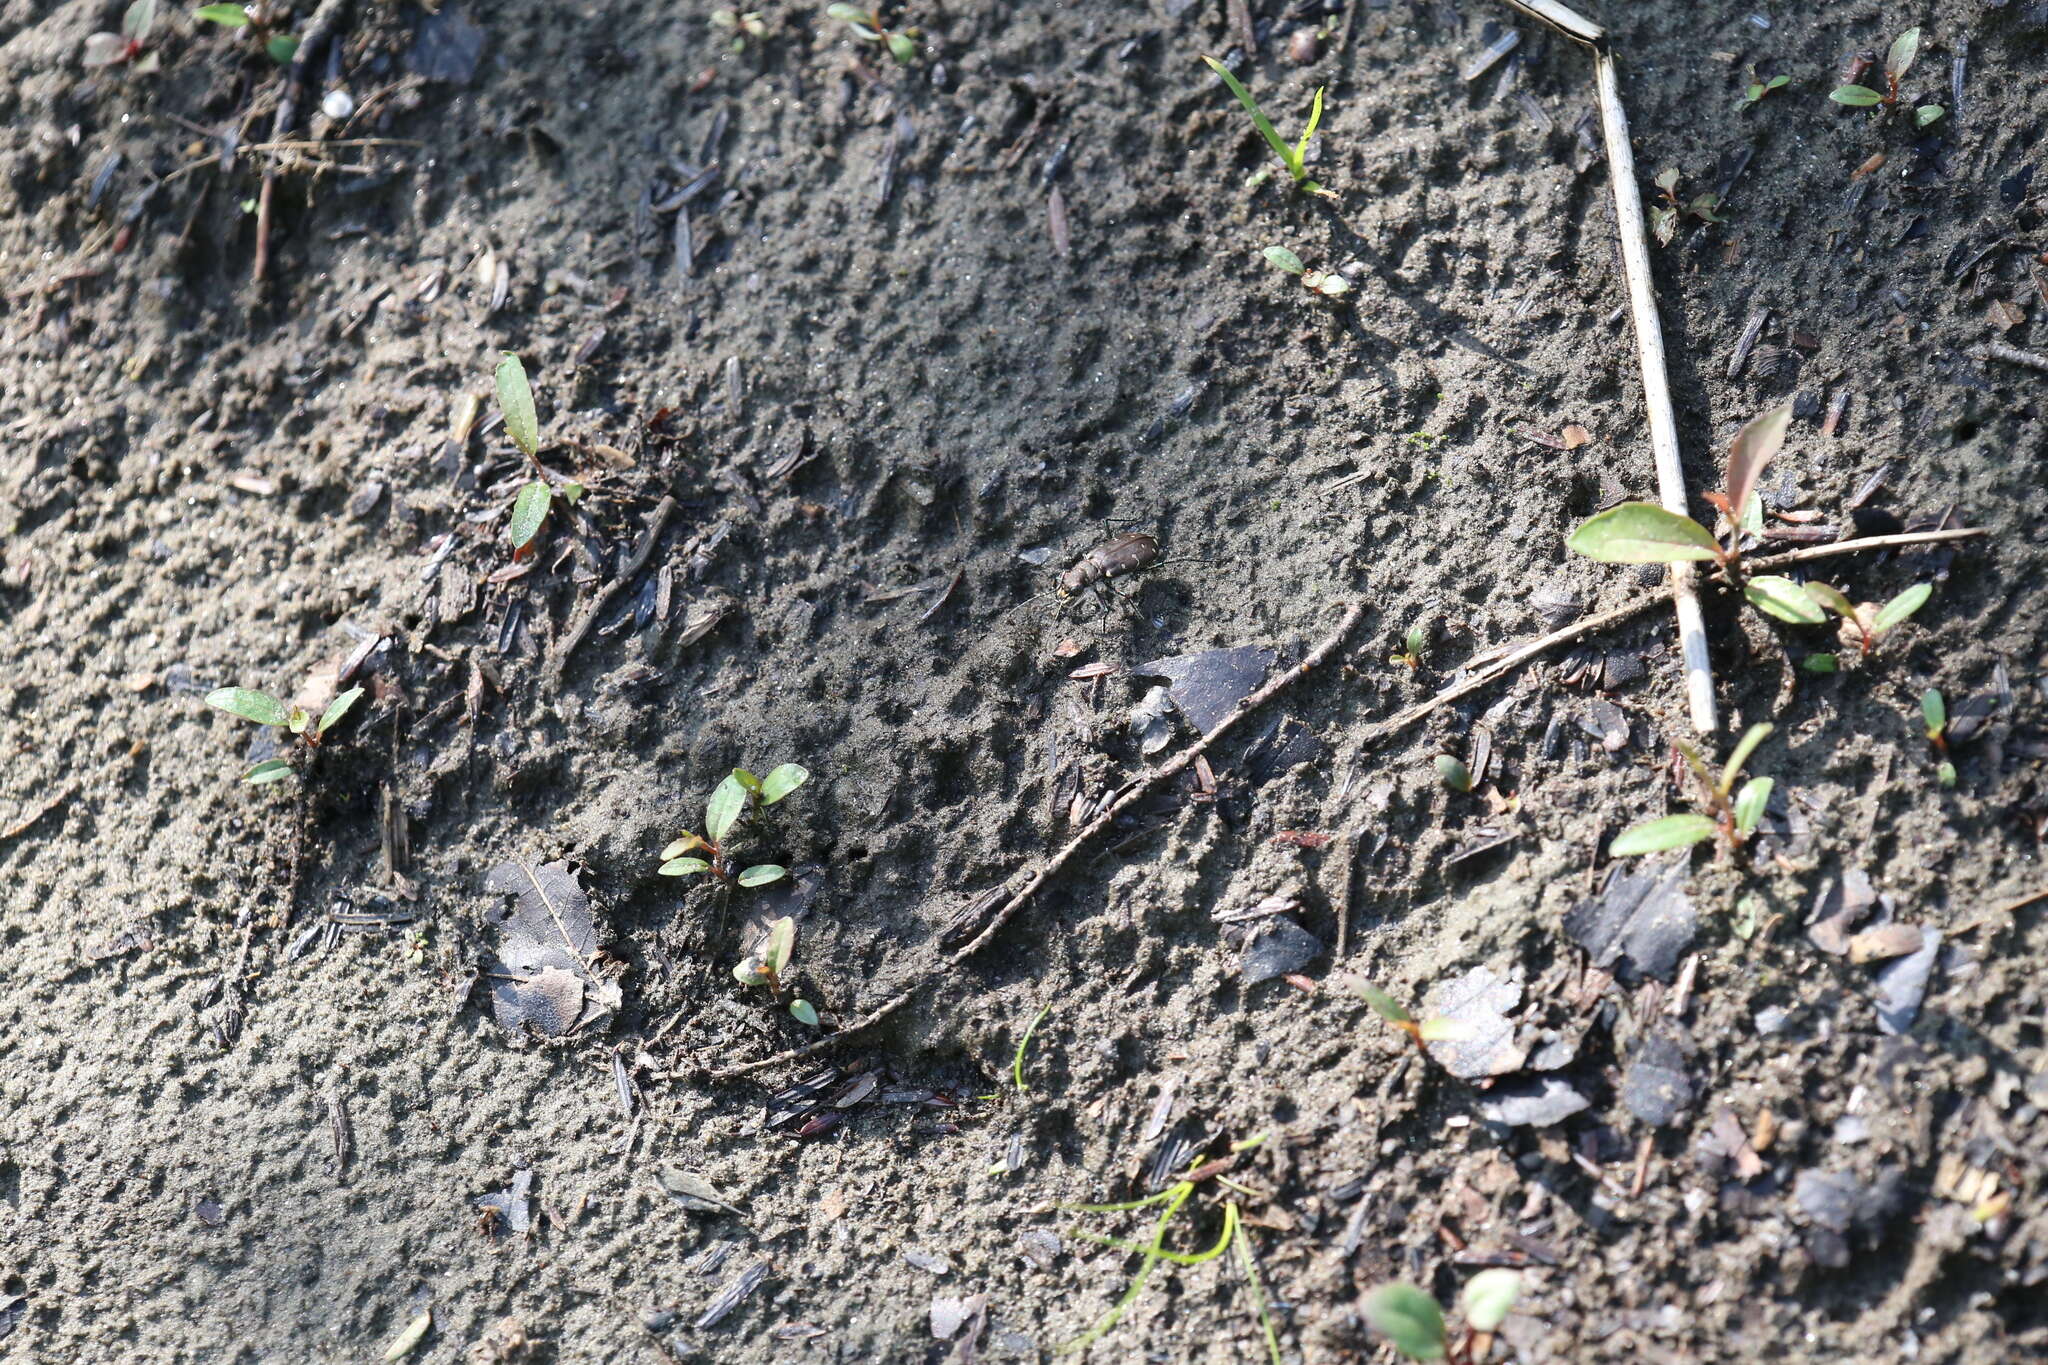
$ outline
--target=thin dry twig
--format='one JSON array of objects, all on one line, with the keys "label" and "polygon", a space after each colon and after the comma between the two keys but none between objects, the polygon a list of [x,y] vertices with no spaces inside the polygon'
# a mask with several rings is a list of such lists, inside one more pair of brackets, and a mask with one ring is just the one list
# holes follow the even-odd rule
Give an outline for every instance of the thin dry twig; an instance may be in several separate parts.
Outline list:
[{"label": "thin dry twig", "polygon": [[[270,145],[283,142],[297,120],[301,99],[309,89],[309,75],[315,63],[323,57],[327,46],[348,10],[348,0],[323,0],[300,35],[299,43],[287,72],[284,90],[272,122]],[[259,192],[253,272],[253,280],[259,284],[266,278],[276,164],[266,165]]]},{"label": "thin dry twig", "polygon": [[[1509,5],[1591,47],[1624,274],[1638,347],[1653,456],[1662,506],[1680,516],[1690,515],[1649,256],[1648,241],[1626,115],[1620,98],[1617,68],[1604,29],[1554,0],[1508,0]],[[1669,565],[1669,597],[1675,605],[1691,717],[1695,729],[1704,735],[1715,731],[1718,721],[1704,621],[1697,598],[1693,568],[1688,562]]]},{"label": "thin dry twig", "polygon": [[1982,358],[1997,359],[2048,373],[2048,355],[2022,349],[2003,343],[1991,342],[1977,348],[1977,354]]},{"label": "thin dry twig", "polygon": [[644,568],[678,505],[673,496],[664,495],[654,511],[637,547],[619,573],[606,583],[579,615],[564,637],[547,670],[550,680],[559,680],[569,660],[613,597]]},{"label": "thin dry twig", "polygon": [[[1399,732],[1443,706],[1476,692],[1545,652],[1638,615],[1670,599],[1673,590],[1668,586],[1616,608],[1590,616],[1520,647],[1470,677],[1401,712],[1360,732],[1361,741],[1369,744]],[[1982,528],[1955,529],[1859,539],[1803,548],[1745,563],[1746,572],[1762,572],[1852,552],[1923,545],[1978,538],[1988,533]]]},{"label": "thin dry twig", "polygon": [[1247,697],[1193,745],[1156,770],[1132,782],[1121,796],[1072,838],[1003,903],[977,935],[882,1004],[835,1033],[803,1046],[745,1063],[711,1070],[710,1079],[723,1080],[814,1056],[879,1023],[909,1002],[924,985],[955,970],[988,943],[1042,886],[1126,810],[1183,771],[1246,716],[1298,680],[1322,665],[1338,650],[1365,613],[1364,601],[1351,605],[1334,631],[1298,664],[1281,672]]}]

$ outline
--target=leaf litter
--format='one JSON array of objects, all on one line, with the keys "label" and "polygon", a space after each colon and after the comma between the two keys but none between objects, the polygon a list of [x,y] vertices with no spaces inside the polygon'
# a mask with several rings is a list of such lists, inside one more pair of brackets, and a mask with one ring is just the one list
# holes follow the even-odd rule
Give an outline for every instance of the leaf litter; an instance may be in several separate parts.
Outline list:
[{"label": "leaf litter", "polygon": [[514,897],[510,906],[496,906],[484,916],[497,935],[493,958],[485,964],[495,1019],[509,1033],[520,1034],[528,1030],[554,1039],[571,1034],[615,1012],[623,1000],[618,982],[598,973],[591,964],[600,942],[589,901],[568,861],[557,861],[538,865],[514,859],[491,869],[486,878],[487,889]]}]

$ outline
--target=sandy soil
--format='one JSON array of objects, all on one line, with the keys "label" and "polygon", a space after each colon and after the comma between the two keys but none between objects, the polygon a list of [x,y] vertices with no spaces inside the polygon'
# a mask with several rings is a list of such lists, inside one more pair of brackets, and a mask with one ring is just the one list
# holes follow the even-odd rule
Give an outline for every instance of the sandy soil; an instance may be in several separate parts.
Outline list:
[{"label": "sandy soil", "polygon": [[[1798,417],[1763,490],[1774,529],[1978,525],[1983,542],[1825,565],[1860,600],[1934,583],[1931,604],[1858,667],[1805,672],[1829,639],[1711,596],[1707,616],[1727,728],[1775,722],[1751,769],[1778,782],[1768,835],[1737,858],[1700,851],[1671,884],[1696,918],[1665,962],[1588,957],[1584,927],[1617,830],[1685,806],[1669,767],[1686,722],[1669,617],[1649,613],[1375,744],[1366,727],[1443,686],[1486,651],[1644,592],[1644,574],[1567,555],[1562,537],[1600,505],[1655,490],[1585,53],[1496,5],[1249,2],[1260,51],[1237,65],[1287,134],[1328,87],[1313,168],[1333,203],[1247,180],[1271,158],[1198,54],[1242,52],[1235,4],[922,4],[884,17],[921,33],[907,69],[811,7],[770,5],[742,53],[696,3],[349,5],[297,130],[331,145],[278,166],[263,283],[251,282],[277,70],[251,40],[165,12],[155,75],[79,64],[121,6],[0,4],[0,1173],[0,1360],[368,1361],[430,1310],[412,1360],[1045,1360],[1110,1308],[1141,1261],[1082,1234],[1145,1237],[1149,1215],[1063,1214],[1056,1204],[1142,1198],[1157,1174],[1265,1137],[1189,1202],[1171,1244],[1206,1248],[1239,1202],[1286,1361],[1378,1359],[1358,1298],[1393,1277],[1450,1298],[1482,1264],[1526,1269],[1493,1360],[2015,1361],[2048,1345],[2043,953],[2047,809],[2043,375],[1975,348],[2044,346],[2043,5],[1609,5],[1642,171],[1724,199],[1655,254],[1689,476],[1703,490],[1740,425],[1790,397]],[[961,971],[939,969],[955,916],[1039,866],[1102,798],[1194,737],[1147,758],[1129,724],[1146,660],[1246,644],[1296,662],[1362,600],[1367,615],[1339,652],[1212,749],[1213,792],[1176,778],[1064,869]],[[588,892],[618,1008],[559,1041],[512,1036],[492,1018],[493,866],[564,859]],[[1161,1270],[1092,1360],[1265,1360],[1249,1279],[1232,1258]],[[792,761],[813,780],[746,829],[747,852],[797,869],[782,889],[721,894],[655,872],[725,772]],[[1522,1074],[1467,1081],[1409,1046],[1346,987],[1357,976],[1415,1002],[1483,967],[1507,1002]],[[268,787],[238,780],[272,741],[201,701],[229,683],[287,694],[364,647],[365,698],[302,775]],[[588,488],[515,564],[503,528],[525,464],[495,420],[453,435],[508,348],[534,376],[550,473]],[[730,975],[759,922],[798,915],[795,984],[835,1029],[920,982],[910,1006],[817,1060],[713,1077],[817,1036]],[[1938,931],[1924,1003],[1887,1028],[1911,958],[1860,965],[1817,944],[1808,919],[1848,902],[1864,920]],[[1847,58],[1927,23],[1907,98],[1947,109],[1927,130],[1827,102]],[[1051,592],[1059,570],[1129,528],[1157,536],[1164,561],[1103,606]],[[1927,687],[1983,708],[1944,790],[1918,714]],[[1259,258],[1275,243],[1355,280],[1349,301],[1322,301]],[[1307,945],[1258,983],[1275,931],[1230,919],[1278,894]],[[562,644],[659,518],[648,557],[565,656]],[[1514,1124],[1516,1096],[1546,1084],[1584,1101],[1568,1116]],[[1448,791],[1433,760],[1492,751],[1482,792]],[[810,1078],[826,1110],[779,1124],[775,1093]],[[982,1314],[941,1341],[933,1301],[978,1297]],[[1461,74],[1510,22],[1522,41],[1480,75]],[[689,203],[687,269],[669,199],[717,165]],[[1429,637],[1417,668],[1390,659],[1413,624]],[[1753,67],[1791,82],[1743,108]]]}]

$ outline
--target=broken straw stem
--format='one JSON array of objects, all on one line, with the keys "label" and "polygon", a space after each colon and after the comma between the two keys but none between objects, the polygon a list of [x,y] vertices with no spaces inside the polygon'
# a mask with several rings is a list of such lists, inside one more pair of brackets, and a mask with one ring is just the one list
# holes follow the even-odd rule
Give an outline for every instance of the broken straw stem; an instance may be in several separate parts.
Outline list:
[{"label": "broken straw stem", "polygon": [[[1661,501],[1665,509],[1683,517],[1690,514],[1648,253],[1646,231],[1626,118],[1619,96],[1618,79],[1611,52],[1599,45],[1594,54],[1597,88],[1610,171],[1622,259],[1641,363],[1644,395]],[[1670,585],[1677,618],[1686,686],[1694,729],[1709,735],[1719,726],[1706,635],[1690,563],[1670,565]]]}]

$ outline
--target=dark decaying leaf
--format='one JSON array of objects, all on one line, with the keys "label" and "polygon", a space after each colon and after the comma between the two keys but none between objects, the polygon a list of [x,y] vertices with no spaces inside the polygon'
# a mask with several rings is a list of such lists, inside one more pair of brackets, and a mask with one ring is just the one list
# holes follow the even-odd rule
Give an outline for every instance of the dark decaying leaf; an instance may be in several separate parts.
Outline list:
[{"label": "dark decaying leaf", "polygon": [[1808,937],[1814,946],[1832,955],[1843,956],[1848,950],[1849,933],[1877,902],[1878,897],[1870,878],[1861,869],[1848,868],[1838,880],[1831,879],[1819,895],[1809,918]]},{"label": "dark decaying leaf", "polygon": [[1942,932],[1932,926],[1921,926],[1922,946],[1913,953],[1890,962],[1877,976],[1878,1018],[1880,1030],[1889,1035],[1900,1035],[1910,1031],[1926,992],[1942,942]]},{"label": "dark decaying leaf", "polygon": [[1255,646],[1240,646],[1152,660],[1131,670],[1136,676],[1165,678],[1173,700],[1199,732],[1206,733],[1224,719],[1242,698],[1259,686],[1276,656],[1271,649]]},{"label": "dark decaying leaf", "polygon": [[1481,966],[1436,987],[1430,994],[1426,1018],[1455,1020],[1459,1027],[1454,1035],[1429,1044],[1429,1054],[1455,1076],[1469,1080],[1509,1074],[1522,1068],[1527,1052],[1515,1044],[1515,1025],[1505,1016],[1519,1006],[1523,992],[1520,984],[1500,977]]},{"label": "dark decaying leaf", "polygon": [[1621,1085],[1621,1100],[1637,1119],[1657,1127],[1668,1126],[1676,1121],[1692,1103],[1696,1089],[1687,1072],[1684,1048],[1673,1038],[1659,1032],[1646,1038],[1636,1048],[1628,1063]]},{"label": "dark decaying leaf", "polygon": [[1553,1125],[1589,1107],[1589,1100],[1564,1080],[1550,1076],[1538,1077],[1519,1077],[1496,1084],[1479,1102],[1479,1112],[1486,1121],[1511,1127]]},{"label": "dark decaying leaf", "polygon": [[1240,974],[1246,986],[1301,970],[1322,954],[1324,944],[1283,914],[1270,918],[1247,944],[1240,963]]},{"label": "dark decaying leaf", "polygon": [[1663,867],[1615,864],[1598,894],[1567,911],[1562,924],[1567,935],[1593,956],[1593,964],[1604,969],[1620,961],[1641,975],[1669,981],[1677,963],[1691,945],[1698,924],[1695,909],[1683,889],[1688,859],[1683,856]]},{"label": "dark decaying leaf", "polygon": [[494,1015],[502,1028],[517,1033],[528,1027],[546,1037],[560,1037],[615,1011],[622,999],[617,983],[596,973],[590,964],[599,942],[589,902],[566,860],[536,866],[519,860],[493,867],[486,878],[487,889],[515,897],[511,907],[496,907],[485,916],[497,935],[494,958],[484,968],[490,980]]},{"label": "dark decaying leaf", "polygon": [[522,1236],[532,1227],[529,1197],[533,1181],[533,1172],[527,1168],[517,1168],[507,1188],[478,1199],[475,1204],[476,1208],[495,1211],[502,1225],[499,1230]]}]

